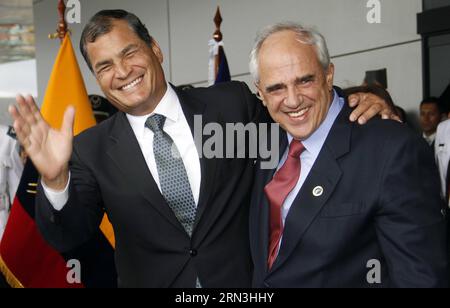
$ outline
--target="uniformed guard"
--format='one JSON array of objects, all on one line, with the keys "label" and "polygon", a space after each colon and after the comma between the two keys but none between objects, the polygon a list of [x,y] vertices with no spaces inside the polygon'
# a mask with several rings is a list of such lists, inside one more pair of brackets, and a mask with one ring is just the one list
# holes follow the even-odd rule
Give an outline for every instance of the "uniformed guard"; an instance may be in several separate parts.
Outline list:
[{"label": "uniformed guard", "polygon": [[19,143],[15,139],[16,137],[13,128],[2,125],[0,125],[0,241],[1,241],[12,203],[18,187],[23,170],[23,161],[21,160]]}]

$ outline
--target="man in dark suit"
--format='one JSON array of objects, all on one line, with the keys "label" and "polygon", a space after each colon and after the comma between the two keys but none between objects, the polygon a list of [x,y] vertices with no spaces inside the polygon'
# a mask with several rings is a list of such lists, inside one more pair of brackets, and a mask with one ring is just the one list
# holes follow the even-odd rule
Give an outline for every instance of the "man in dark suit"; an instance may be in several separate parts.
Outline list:
[{"label": "man in dark suit", "polygon": [[250,213],[250,239],[254,270],[253,285],[259,287],[445,287],[447,283],[447,263],[445,249],[445,225],[443,207],[439,194],[439,180],[430,149],[424,141],[397,122],[374,119],[364,126],[354,125],[348,119],[350,112],[341,91],[333,87],[334,68],[329,58],[325,40],[318,32],[295,24],[286,23],[269,27],[259,36],[252,54],[251,68],[261,97],[271,116],[281,126],[280,161],[278,167],[272,170],[257,169]]},{"label": "man in dark suit", "polygon": [[441,110],[439,99],[434,97],[430,97],[423,100],[420,104],[420,115],[419,120],[423,138],[424,138],[431,148],[434,154],[435,147],[435,143],[437,128],[442,118],[443,114]]},{"label": "man in dark suit", "polygon": [[[248,238],[248,215],[254,167],[253,159],[207,159],[196,146],[194,116],[201,114],[203,126],[212,122],[224,127],[226,123],[247,123],[258,121],[260,104],[243,83],[228,83],[211,88],[179,91],[167,83],[161,66],[163,55],[158,45],[135,15],[119,10],[98,12],[83,30],[80,49],[106,97],[120,112],[72,140],[73,109],[67,109],[61,131],[50,129],[40,115],[32,98],[18,98],[19,109],[10,108],[19,138],[42,176],[42,180],[38,190],[36,216],[40,230],[49,243],[61,251],[66,251],[86,241],[99,224],[105,210],[114,228],[116,243],[116,263],[120,287],[247,287],[251,285],[252,268]],[[381,111],[380,105],[368,103],[355,110],[356,116],[363,115],[366,119]]]}]

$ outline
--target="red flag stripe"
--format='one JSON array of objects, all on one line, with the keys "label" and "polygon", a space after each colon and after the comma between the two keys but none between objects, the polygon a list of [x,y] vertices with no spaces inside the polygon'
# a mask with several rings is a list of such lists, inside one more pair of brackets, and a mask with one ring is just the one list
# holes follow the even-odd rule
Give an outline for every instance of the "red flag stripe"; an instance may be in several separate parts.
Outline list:
[{"label": "red flag stripe", "polygon": [[16,222],[7,226],[0,247],[0,256],[9,272],[13,273],[18,282],[24,287],[29,288],[83,288],[83,284],[69,284],[66,279],[68,270],[65,259],[44,241],[34,221],[23,208],[18,198],[16,198],[10,214],[9,221]]}]

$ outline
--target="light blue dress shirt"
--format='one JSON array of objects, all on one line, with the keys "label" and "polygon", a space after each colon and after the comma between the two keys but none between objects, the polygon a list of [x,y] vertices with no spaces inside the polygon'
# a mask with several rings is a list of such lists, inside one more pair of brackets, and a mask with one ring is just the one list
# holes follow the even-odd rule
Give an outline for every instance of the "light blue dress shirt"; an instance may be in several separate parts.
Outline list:
[{"label": "light blue dress shirt", "polygon": [[[330,131],[344,104],[344,99],[338,96],[337,92],[334,90],[334,97],[326,118],[316,131],[307,139],[302,142],[306,150],[300,155],[301,163],[301,168],[300,177],[295,187],[287,197],[282,207],[282,214],[283,226],[287,216],[294,201],[301,189],[301,188],[309,174],[325,142]],[[278,166],[277,171],[283,166],[287,158],[289,147],[288,147],[282,157]],[[293,138],[288,132],[288,140],[290,145]]]}]

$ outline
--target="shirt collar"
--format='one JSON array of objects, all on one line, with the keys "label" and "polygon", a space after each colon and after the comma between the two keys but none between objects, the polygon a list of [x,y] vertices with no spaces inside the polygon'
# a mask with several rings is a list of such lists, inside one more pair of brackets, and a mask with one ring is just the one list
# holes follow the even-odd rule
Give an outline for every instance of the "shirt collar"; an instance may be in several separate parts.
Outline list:
[{"label": "shirt collar", "polygon": [[423,138],[427,141],[429,145],[432,145],[436,138],[437,133],[434,133],[428,136],[425,135],[425,133],[423,133]]},{"label": "shirt collar", "polygon": [[[333,100],[328,111],[326,118],[316,131],[308,138],[302,142],[306,150],[314,156],[318,156],[335,121],[342,109],[345,103],[343,98],[341,98],[335,90],[333,90],[334,94],[333,96]],[[288,132],[288,140],[290,145],[293,138]]]},{"label": "shirt collar", "polygon": [[177,122],[180,116],[181,106],[178,97],[170,84],[167,84],[167,88],[166,92],[158,104],[153,112],[147,115],[141,116],[135,116],[128,114],[126,114],[128,120],[133,130],[138,138],[142,137],[146,129],[145,124],[149,117],[155,114],[163,115],[166,119],[165,126],[170,125]]}]

